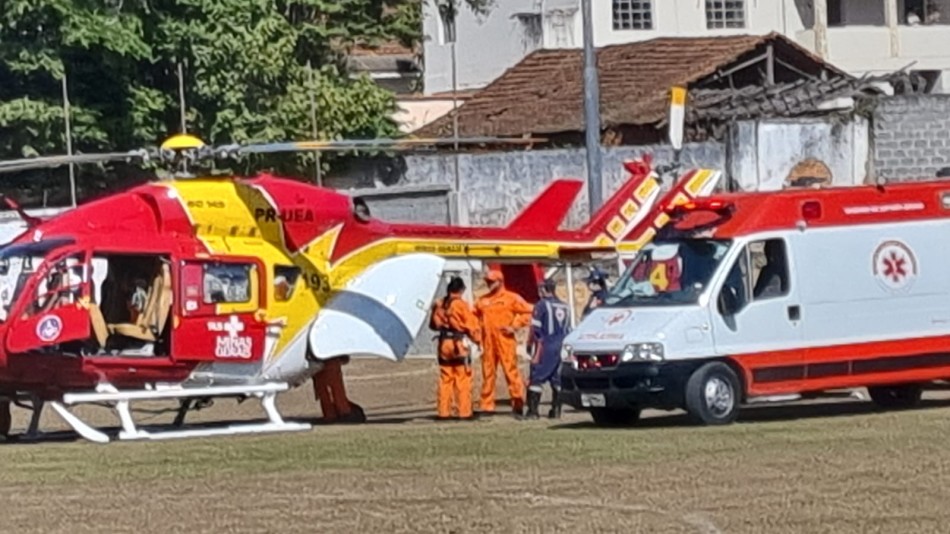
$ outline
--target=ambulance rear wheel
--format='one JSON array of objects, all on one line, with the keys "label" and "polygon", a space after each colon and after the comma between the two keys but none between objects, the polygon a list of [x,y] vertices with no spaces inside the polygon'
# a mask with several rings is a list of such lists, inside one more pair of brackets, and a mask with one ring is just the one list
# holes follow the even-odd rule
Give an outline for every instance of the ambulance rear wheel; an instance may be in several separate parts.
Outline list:
[{"label": "ambulance rear wheel", "polygon": [[685,399],[686,409],[691,418],[697,423],[705,425],[723,425],[733,423],[738,415],[740,403],[740,382],[734,371],[727,365],[721,362],[710,362],[697,369],[690,377],[686,386]]},{"label": "ambulance rear wheel", "polygon": [[595,424],[602,426],[626,426],[635,424],[639,419],[641,413],[640,409],[620,409],[598,408],[593,408],[590,412]]},{"label": "ambulance rear wheel", "polygon": [[908,385],[867,387],[872,401],[879,407],[887,409],[902,409],[911,408],[919,404],[922,396],[922,386],[912,384]]}]

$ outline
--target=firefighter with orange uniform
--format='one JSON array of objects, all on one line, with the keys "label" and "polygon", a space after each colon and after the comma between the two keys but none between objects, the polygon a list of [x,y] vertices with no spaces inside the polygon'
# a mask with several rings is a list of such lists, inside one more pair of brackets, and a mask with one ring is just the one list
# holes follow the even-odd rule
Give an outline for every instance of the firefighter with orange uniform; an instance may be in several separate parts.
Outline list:
[{"label": "firefighter with orange uniform", "polygon": [[481,322],[482,338],[482,374],[483,382],[480,403],[480,410],[487,415],[495,412],[495,400],[496,368],[500,363],[507,382],[513,411],[517,417],[523,414],[525,395],[525,384],[518,368],[516,330],[529,326],[533,309],[520,295],[505,288],[503,274],[499,271],[491,270],[486,273],[484,279],[490,291],[477,301],[476,313]]},{"label": "firefighter with orange uniform", "polygon": [[470,352],[467,340],[481,345],[481,335],[479,325],[471,306],[462,297],[466,287],[460,277],[453,277],[448,284],[446,297],[435,302],[432,308],[429,328],[438,332],[438,359],[440,374],[437,396],[437,418],[442,419],[451,418],[453,401],[455,402],[459,419],[473,419],[472,398],[472,373]]}]

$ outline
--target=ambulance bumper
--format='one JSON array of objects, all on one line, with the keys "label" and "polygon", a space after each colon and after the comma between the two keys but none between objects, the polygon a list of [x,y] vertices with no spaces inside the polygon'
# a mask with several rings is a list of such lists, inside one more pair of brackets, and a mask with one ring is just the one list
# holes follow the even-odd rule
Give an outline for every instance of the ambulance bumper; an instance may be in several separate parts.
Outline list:
[{"label": "ambulance bumper", "polygon": [[561,369],[561,393],[559,397],[566,404],[578,410],[588,410],[592,408],[637,409],[649,408],[668,409],[681,408],[684,404],[685,384],[696,364],[692,362],[632,362],[620,364],[612,368],[591,370],[576,370],[570,363],[563,363]]}]

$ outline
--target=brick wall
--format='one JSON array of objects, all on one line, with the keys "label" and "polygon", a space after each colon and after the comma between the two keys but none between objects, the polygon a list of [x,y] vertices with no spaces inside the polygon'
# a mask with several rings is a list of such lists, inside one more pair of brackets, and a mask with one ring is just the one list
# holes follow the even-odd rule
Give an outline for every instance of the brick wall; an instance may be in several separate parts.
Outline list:
[{"label": "brick wall", "polygon": [[880,99],[873,114],[873,144],[874,174],[879,179],[901,181],[933,177],[941,167],[950,167],[950,95],[909,95]]}]

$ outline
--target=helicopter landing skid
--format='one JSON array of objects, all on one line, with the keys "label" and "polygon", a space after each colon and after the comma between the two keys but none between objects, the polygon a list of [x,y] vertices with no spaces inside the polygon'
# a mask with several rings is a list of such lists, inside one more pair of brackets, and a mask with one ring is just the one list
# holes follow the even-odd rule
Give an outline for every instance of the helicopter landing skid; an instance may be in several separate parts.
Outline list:
[{"label": "helicopter landing skid", "polygon": [[[59,416],[83,438],[98,443],[107,443],[111,440],[107,434],[90,426],[70,411],[67,406],[89,403],[113,403],[122,427],[118,435],[118,440],[159,440],[228,435],[298,431],[310,430],[312,425],[304,423],[288,423],[283,420],[276,408],[276,394],[290,389],[287,383],[268,383],[256,385],[215,386],[201,387],[176,387],[164,389],[120,391],[107,384],[100,385],[97,392],[64,394],[62,402],[49,402]],[[269,420],[264,423],[241,423],[220,427],[167,430],[145,430],[138,427],[131,415],[130,402],[145,400],[149,401],[175,399],[206,399],[212,397],[258,397]]]}]

